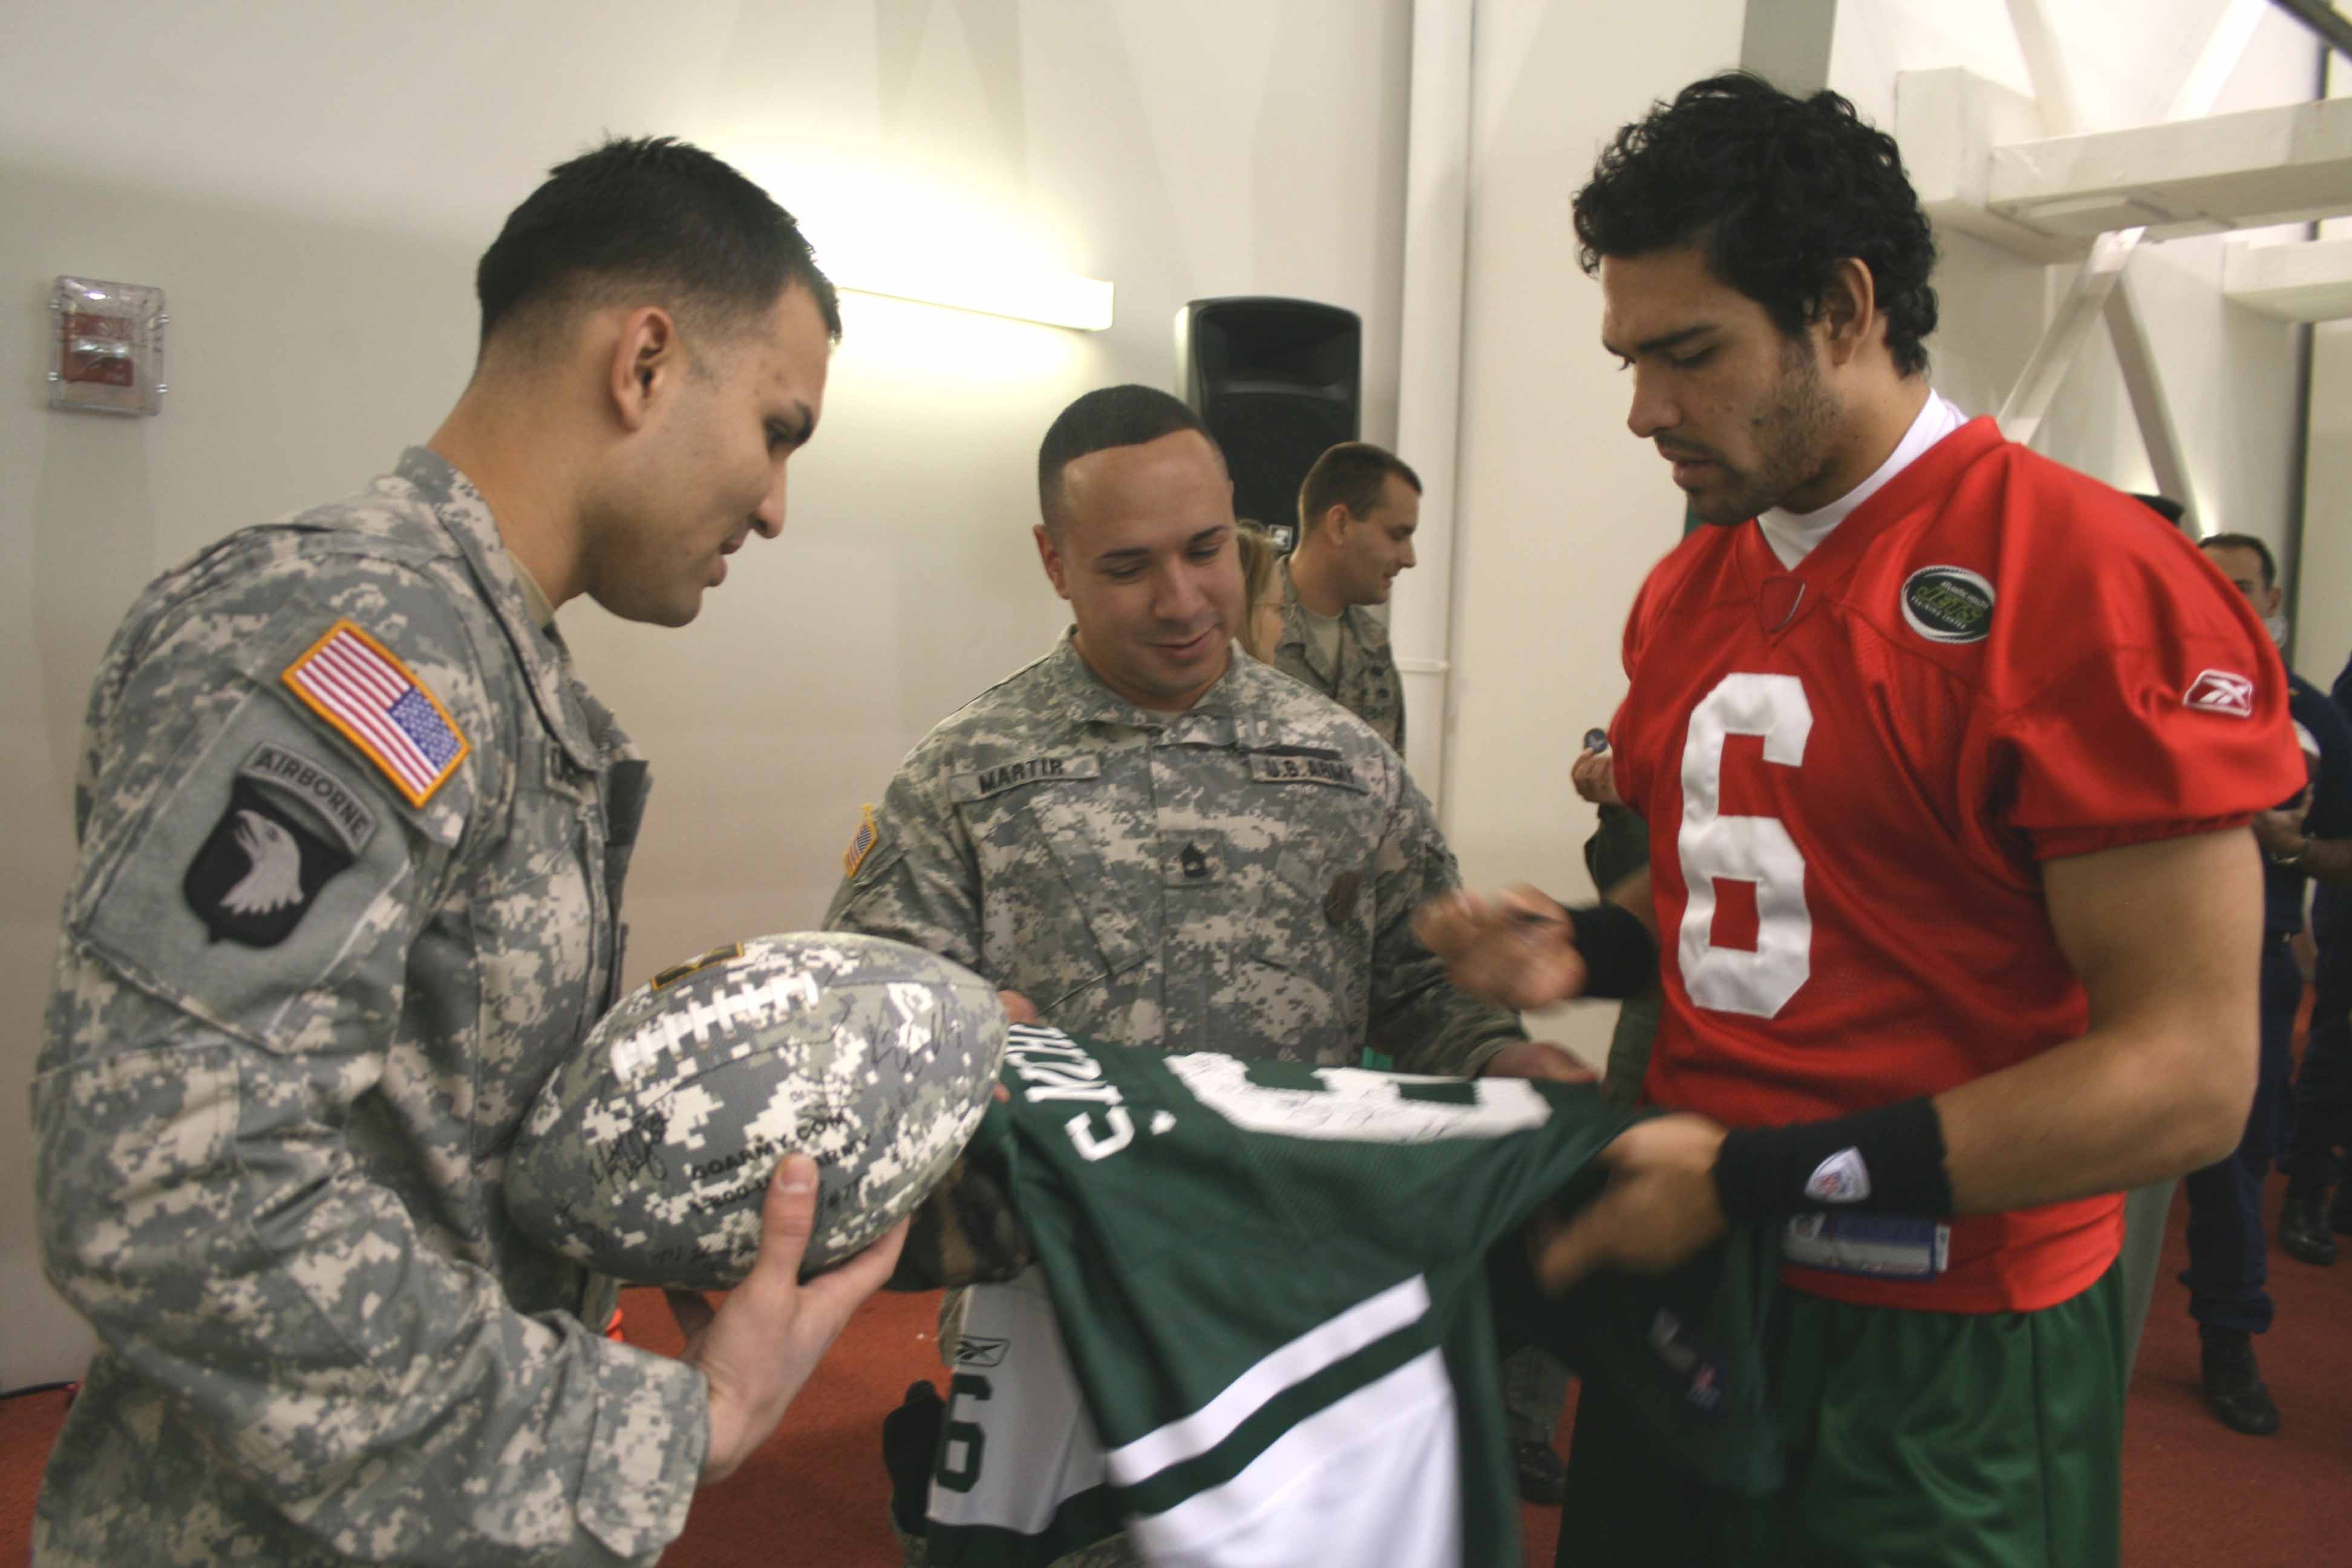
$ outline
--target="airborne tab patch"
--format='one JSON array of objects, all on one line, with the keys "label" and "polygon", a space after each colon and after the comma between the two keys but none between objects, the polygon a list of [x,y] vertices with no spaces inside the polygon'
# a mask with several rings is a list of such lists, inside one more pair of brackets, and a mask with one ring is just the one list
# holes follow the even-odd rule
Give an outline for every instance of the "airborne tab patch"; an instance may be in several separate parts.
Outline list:
[{"label": "airborne tab patch", "polygon": [[280,676],[284,684],[377,766],[413,805],[423,807],[468,755],[470,745],[438,699],[394,654],[347,618],[334,625]]},{"label": "airborne tab patch", "polygon": [[276,786],[318,811],[320,821],[331,828],[353,857],[362,852],[376,832],[376,817],[361,795],[334,772],[305,755],[272,742],[263,742],[239,769],[239,776]]}]

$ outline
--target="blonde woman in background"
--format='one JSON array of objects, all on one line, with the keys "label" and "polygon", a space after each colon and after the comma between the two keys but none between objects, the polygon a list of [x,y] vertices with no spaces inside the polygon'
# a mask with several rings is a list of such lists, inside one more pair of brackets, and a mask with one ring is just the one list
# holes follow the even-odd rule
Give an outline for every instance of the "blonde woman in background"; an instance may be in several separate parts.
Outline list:
[{"label": "blonde woman in background", "polygon": [[1240,637],[1244,651],[1261,663],[1272,664],[1284,624],[1284,601],[1278,567],[1281,558],[1270,533],[1258,522],[1246,519],[1239,521],[1237,539],[1244,575],[1245,614],[1243,618]]}]

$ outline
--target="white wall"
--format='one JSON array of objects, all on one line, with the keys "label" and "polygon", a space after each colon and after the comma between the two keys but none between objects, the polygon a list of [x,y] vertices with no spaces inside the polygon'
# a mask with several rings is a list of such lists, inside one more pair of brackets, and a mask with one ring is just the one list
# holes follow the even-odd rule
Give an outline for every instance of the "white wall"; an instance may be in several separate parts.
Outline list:
[{"label": "white wall", "polygon": [[[2309,447],[2305,469],[2305,527],[2299,576],[2286,606],[2295,624],[2295,661],[2298,673],[2328,690],[2352,654],[2352,320],[2321,323],[2314,329]],[[2342,58],[2330,56],[2327,96],[2352,96],[2352,73]],[[2340,218],[2320,225],[2322,236],[2333,240],[2352,237],[2352,218]]]},{"label": "white wall", "polygon": [[[1734,0],[1681,0],[1664,26],[1658,12],[1593,7],[1569,0],[1480,0],[1453,644],[1454,705],[1447,754],[1445,825],[1474,886],[1523,879],[1570,896],[1590,896],[1580,849],[1594,817],[1567,786],[1568,768],[1584,728],[1606,721],[1623,692],[1618,642],[1633,593],[1650,564],[1679,538],[1683,504],[1654,454],[1624,431],[1627,386],[1598,346],[1599,288],[1577,270],[1569,207],[1603,138],[1689,81],[1759,52]],[[2206,524],[2284,538],[2294,446],[2292,330],[2221,302],[2221,240],[2203,238],[2145,248],[2131,268],[2207,510]],[[1958,65],[2030,91],[2002,0],[1845,0],[1838,6],[1828,81],[1877,124],[1893,128],[1895,72]],[[1940,236],[1942,327],[1930,342],[1937,384],[1972,414],[1998,409],[2067,278],[1963,235]],[[2086,124],[2101,128],[2157,119],[2221,7],[2221,0],[2046,0]],[[2114,356],[2100,334],[2065,383],[2038,444],[2046,453],[2127,489],[2152,487]],[[2316,77],[2316,47],[2288,17],[2267,16],[2219,107],[2225,110],[2307,100]],[[1601,1050],[1614,1010],[1594,1006],[1564,1012],[1553,1031],[1588,1054]],[[1770,26],[1774,6],[1750,5],[1747,25]],[[2352,384],[2352,348],[2347,348],[2334,385]]]},{"label": "white wall", "polygon": [[[916,226],[947,257],[983,246],[1117,283],[1118,324],[1091,336],[851,295],[821,437],[796,462],[785,538],[748,551],[695,626],[678,634],[615,624],[583,604],[562,616],[584,670],[656,759],[656,794],[631,888],[632,976],[735,935],[814,922],[831,890],[857,811],[928,725],[1049,644],[1062,622],[1030,547],[1035,442],[1070,396],[1118,379],[1171,384],[1171,317],[1185,299],[1241,292],[1295,293],[1353,308],[1366,319],[1366,435],[1385,441],[1394,427],[1409,0],[802,0],[793,3],[498,0],[382,8],[126,0],[109,10],[104,89],[47,61],[89,57],[76,11],[17,5],[0,17],[0,361],[16,379],[0,434],[0,778],[11,805],[0,893],[0,1101],[21,1119],[70,848],[70,777],[86,683],[122,608],[152,574],[234,527],[350,490],[432,429],[470,366],[472,261],[543,169],[610,132],[685,134],[742,163],[803,216],[822,257],[829,232]],[[64,271],[163,286],[170,293],[173,392],[153,421],[47,412],[40,382],[49,278]],[[87,1341],[37,1277],[25,1137],[0,1143],[0,1388],[74,1372]]]},{"label": "white wall", "polygon": [[[1627,387],[1599,346],[1600,291],[1576,267],[1570,203],[1603,141],[1655,99],[1740,58],[1741,0],[1678,0],[1670,26],[1652,9],[1591,6],[1578,0],[1482,0],[1478,6],[1452,656],[1454,697],[1445,774],[1444,826],[1473,887],[1527,879],[1574,902],[1591,888],[1580,853],[1595,815],[1569,787],[1568,771],[1586,727],[1607,722],[1624,689],[1618,652],[1625,611],[1645,571],[1680,537],[1683,505],[1654,453],[1625,431]],[[1613,1007],[1566,1008],[1543,1030],[1592,1058],[1604,1049]]]},{"label": "white wall", "polygon": [[2330,689],[2352,654],[2352,321],[2333,321],[2315,328],[2309,453],[2306,467],[2305,530],[2295,595],[2288,604],[2296,629],[2296,670],[2323,689]]}]

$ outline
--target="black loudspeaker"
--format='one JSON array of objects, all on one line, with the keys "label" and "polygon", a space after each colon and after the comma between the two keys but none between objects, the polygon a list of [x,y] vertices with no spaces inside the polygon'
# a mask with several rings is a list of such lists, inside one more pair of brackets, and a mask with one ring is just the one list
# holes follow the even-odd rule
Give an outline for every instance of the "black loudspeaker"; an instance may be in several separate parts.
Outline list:
[{"label": "black loudspeaker", "polygon": [[1352,310],[1307,300],[1256,296],[1193,300],[1176,313],[1178,388],[1222,447],[1234,480],[1235,511],[1295,539],[1298,490],[1308,469],[1325,449],[1360,436],[1361,321]]}]

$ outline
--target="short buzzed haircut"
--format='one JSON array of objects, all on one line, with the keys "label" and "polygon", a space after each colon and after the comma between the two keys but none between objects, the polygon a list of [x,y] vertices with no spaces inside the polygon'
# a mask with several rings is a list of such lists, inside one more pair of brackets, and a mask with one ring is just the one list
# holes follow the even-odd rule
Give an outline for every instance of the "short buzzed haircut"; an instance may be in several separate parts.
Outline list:
[{"label": "short buzzed haircut", "polygon": [[2222,532],[2208,536],[2198,542],[2201,550],[2230,548],[2247,550],[2255,553],[2260,561],[2263,586],[2266,589],[2275,586],[2277,574],[2274,556],[2269,545],[2257,536],[2241,532]]},{"label": "short buzzed haircut", "polygon": [[813,296],[832,340],[842,335],[837,295],[791,215],[751,180],[709,153],[673,137],[614,140],[551,169],[550,178],[514,210],[478,266],[476,283],[485,346],[503,328],[578,306],[608,304],[635,292],[672,310],[688,331],[721,330],[770,311],[788,284],[798,283]]},{"label": "short buzzed haircut", "polygon": [[1145,444],[1184,430],[1199,433],[1223,462],[1223,453],[1195,412],[1181,400],[1165,392],[1140,384],[1129,384],[1086,393],[1066,407],[1050,426],[1039,447],[1037,471],[1040,510],[1048,536],[1059,541],[1066,520],[1062,503],[1063,474],[1068,464],[1094,453],[1116,447]]},{"label": "short buzzed haircut", "polygon": [[1343,505],[1352,517],[1368,516],[1381,501],[1387,479],[1393,474],[1419,494],[1423,489],[1414,470],[1391,453],[1369,442],[1346,442],[1328,447],[1313,464],[1302,483],[1298,501],[1301,541],[1307,537],[1333,505]]}]

